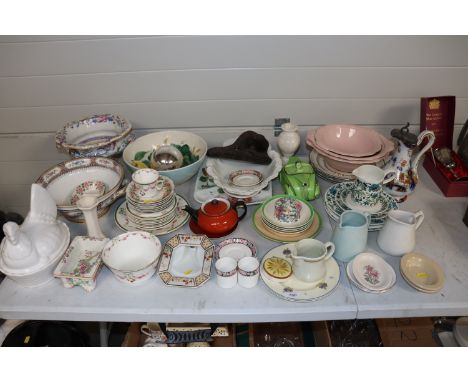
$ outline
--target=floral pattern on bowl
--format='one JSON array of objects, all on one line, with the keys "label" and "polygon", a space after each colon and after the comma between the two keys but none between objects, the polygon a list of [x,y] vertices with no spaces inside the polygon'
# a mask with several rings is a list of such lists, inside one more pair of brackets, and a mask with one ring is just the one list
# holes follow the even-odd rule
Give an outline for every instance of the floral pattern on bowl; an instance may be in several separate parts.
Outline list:
[{"label": "floral pattern on bowl", "polygon": [[278,221],[286,223],[293,223],[299,220],[302,208],[302,204],[298,200],[290,198],[285,197],[283,198],[279,198],[275,203],[275,216]]},{"label": "floral pattern on bowl", "polygon": [[132,132],[132,126],[126,119],[120,116],[112,114],[105,114],[103,115],[97,115],[68,123],[56,133],[55,140],[57,148],[66,152],[72,157],[76,158],[87,157],[107,157],[120,155],[124,150],[135,138]]},{"label": "floral pattern on bowl", "polygon": [[105,183],[100,181],[86,181],[77,186],[77,187],[72,194],[70,201],[70,205],[76,205],[79,199],[86,195],[94,195],[98,197],[98,198],[104,195],[106,187]]}]

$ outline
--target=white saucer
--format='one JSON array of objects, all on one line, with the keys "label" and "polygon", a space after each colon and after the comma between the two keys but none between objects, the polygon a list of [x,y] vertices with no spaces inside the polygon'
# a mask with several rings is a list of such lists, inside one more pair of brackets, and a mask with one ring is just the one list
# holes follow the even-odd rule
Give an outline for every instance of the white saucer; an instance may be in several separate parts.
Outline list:
[{"label": "white saucer", "polygon": [[368,289],[361,285],[356,279],[353,274],[352,269],[352,261],[347,264],[346,270],[348,278],[354,286],[363,291],[368,293],[379,294],[385,293],[389,291],[395,284],[396,280],[396,273],[395,275],[392,283],[387,289],[379,290],[374,290]]}]

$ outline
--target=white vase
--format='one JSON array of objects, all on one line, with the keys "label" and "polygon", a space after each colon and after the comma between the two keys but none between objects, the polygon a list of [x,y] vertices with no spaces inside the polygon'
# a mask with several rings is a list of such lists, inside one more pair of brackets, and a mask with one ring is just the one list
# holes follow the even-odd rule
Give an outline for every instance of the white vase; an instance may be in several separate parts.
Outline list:
[{"label": "white vase", "polygon": [[291,156],[297,151],[300,145],[300,138],[296,124],[286,123],[281,125],[282,131],[278,138],[278,146],[281,153],[282,157],[283,164],[286,164]]},{"label": "white vase", "polygon": [[97,238],[101,239],[105,237],[100,227],[98,219],[97,210],[98,200],[96,196],[90,196],[85,196],[78,200],[77,206],[83,213],[88,232],[88,236]]}]

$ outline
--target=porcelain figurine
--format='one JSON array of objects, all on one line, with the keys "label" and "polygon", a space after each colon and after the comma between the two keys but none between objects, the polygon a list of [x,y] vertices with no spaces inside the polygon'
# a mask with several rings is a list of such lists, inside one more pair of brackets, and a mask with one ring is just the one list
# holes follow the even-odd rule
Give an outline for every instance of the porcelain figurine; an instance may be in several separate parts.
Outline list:
[{"label": "porcelain figurine", "polygon": [[395,256],[401,256],[414,250],[416,237],[416,231],[420,226],[424,219],[424,214],[421,210],[415,213],[401,210],[393,210],[388,213],[384,226],[378,235],[377,242],[380,248],[387,254]]},{"label": "porcelain figurine", "polygon": [[295,196],[307,200],[312,200],[317,198],[320,194],[320,188],[315,175],[313,167],[308,163],[301,160],[297,157],[291,156],[288,161],[279,174],[279,179],[285,193],[291,196]]},{"label": "porcelain figurine", "polygon": [[[385,188],[386,192],[391,195],[399,202],[405,201],[410,194],[413,193],[418,181],[418,168],[419,162],[423,154],[431,148],[435,140],[435,136],[433,132],[429,131],[423,131],[418,136],[408,131],[409,124],[399,129],[393,129],[391,133],[392,137],[396,138],[398,142],[397,147],[388,163],[386,164],[385,169],[396,169],[396,176],[395,180],[387,184]],[[419,150],[418,154],[413,157],[413,150],[419,147],[427,137],[429,142]]]},{"label": "porcelain figurine", "polygon": [[298,149],[300,145],[300,136],[296,125],[291,123],[285,123],[281,125],[282,131],[278,137],[278,141],[277,141],[279,149],[282,155],[283,164],[287,164],[290,157],[295,154]]},{"label": "porcelain figurine", "polygon": [[57,209],[53,197],[43,188],[37,184],[33,184],[31,188],[31,208],[26,218],[21,226],[13,222],[8,222],[2,227],[5,234],[0,250],[0,270],[11,279],[27,286],[34,286],[39,285],[53,278],[52,271],[69,245],[70,235],[68,228],[63,222],[57,221]]},{"label": "porcelain figurine", "polygon": [[102,232],[99,223],[97,211],[97,207],[99,203],[96,195],[85,195],[78,200],[76,204],[77,206],[82,212],[84,216],[88,234],[87,236],[102,239],[106,237]]}]

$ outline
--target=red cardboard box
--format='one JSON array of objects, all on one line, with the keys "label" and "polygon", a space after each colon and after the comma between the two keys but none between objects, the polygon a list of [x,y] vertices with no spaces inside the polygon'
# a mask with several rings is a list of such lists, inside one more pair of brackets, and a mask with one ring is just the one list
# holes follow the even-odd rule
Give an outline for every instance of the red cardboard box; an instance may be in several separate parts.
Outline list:
[{"label": "red cardboard box", "polygon": [[[420,130],[430,130],[434,132],[435,136],[435,141],[432,149],[440,147],[447,147],[452,148],[454,127],[455,107],[455,96],[443,96],[435,97],[421,98]],[[426,154],[423,166],[446,197],[459,197],[468,196],[468,181],[452,181],[446,176],[441,164],[435,161],[431,152]]]}]

